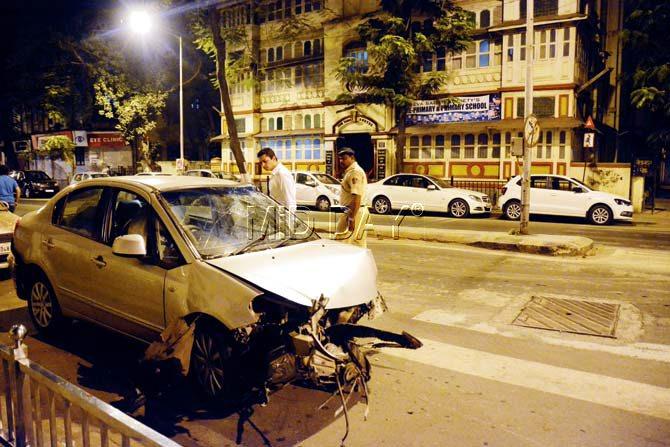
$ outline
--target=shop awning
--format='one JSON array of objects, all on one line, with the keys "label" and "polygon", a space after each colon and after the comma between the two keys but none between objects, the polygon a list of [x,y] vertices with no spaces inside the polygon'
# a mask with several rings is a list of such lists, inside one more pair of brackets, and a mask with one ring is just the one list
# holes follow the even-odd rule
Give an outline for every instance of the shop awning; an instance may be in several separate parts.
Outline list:
[{"label": "shop awning", "polygon": [[[522,131],[523,127],[524,119],[508,119],[495,121],[465,122],[409,126],[406,130],[407,134],[413,135],[459,133],[477,133],[515,130]],[[556,118],[552,117],[550,118],[538,118],[541,128],[553,129],[558,128],[574,128],[582,126],[583,122],[575,117],[564,117]]]}]

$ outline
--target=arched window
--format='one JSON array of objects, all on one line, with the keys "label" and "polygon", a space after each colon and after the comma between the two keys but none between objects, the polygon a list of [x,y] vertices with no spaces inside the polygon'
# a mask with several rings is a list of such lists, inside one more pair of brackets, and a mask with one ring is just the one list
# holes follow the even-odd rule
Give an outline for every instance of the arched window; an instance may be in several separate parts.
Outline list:
[{"label": "arched window", "polygon": [[491,22],[491,14],[489,10],[482,10],[480,14],[480,25],[479,23],[480,28],[486,28],[490,26]]},{"label": "arched window", "polygon": [[311,115],[307,114],[304,118],[304,128],[307,129],[311,129],[312,127],[312,119]]},{"label": "arched window", "polygon": [[477,144],[478,148],[477,153],[477,158],[483,159],[484,158],[488,158],[488,134],[484,133],[480,133],[477,138]]},{"label": "arched window", "polygon": [[469,159],[475,158],[474,157],[474,152],[475,136],[472,134],[466,134],[464,140],[464,158]]},{"label": "arched window", "polygon": [[296,114],[295,119],[295,128],[298,129],[302,129],[303,123],[303,115],[301,114]]},{"label": "arched window", "polygon": [[285,60],[286,59],[291,59],[292,57],[292,46],[289,42],[289,44],[284,45],[283,50]]},{"label": "arched window", "polygon": [[283,60],[283,48],[282,46],[278,46],[276,49],[276,60],[279,61]]},{"label": "arched window", "polygon": [[308,159],[306,160],[312,159],[312,140],[308,138],[306,138],[304,142],[305,147],[304,154],[304,159]]},{"label": "arched window", "polygon": [[294,45],[294,57],[297,58],[302,57],[303,55],[303,46],[301,42],[296,42]]},{"label": "arched window", "polygon": [[269,118],[268,123],[268,130],[272,131],[275,130],[275,122],[274,118]]},{"label": "arched window", "polygon": [[303,45],[303,52],[304,56],[311,56],[312,54],[312,42],[310,41],[305,41]]},{"label": "arched window", "polygon": [[278,117],[276,120],[276,130],[283,130],[283,119],[282,117]]},{"label": "arched window", "polygon": [[321,53],[321,43],[320,39],[315,39],[313,45],[313,51],[314,55],[320,55]]},{"label": "arched window", "polygon": [[313,159],[317,160],[321,159],[321,144],[320,139],[314,139],[313,142]]},{"label": "arched window", "polygon": [[314,128],[318,129],[321,128],[321,115],[317,113],[317,114],[314,115]]},{"label": "arched window", "polygon": [[265,118],[261,118],[260,122],[260,126],[262,131],[266,131],[268,130],[267,125],[267,120]]},{"label": "arched window", "polygon": [[453,159],[457,159],[461,158],[461,138],[459,134],[453,134],[451,137],[451,158]]},{"label": "arched window", "polygon": [[267,60],[270,64],[270,62],[274,62],[275,58],[275,52],[274,48],[269,48],[267,51]]},{"label": "arched window", "polygon": [[284,118],[284,129],[287,130],[292,130],[292,117],[289,115],[285,115]]}]

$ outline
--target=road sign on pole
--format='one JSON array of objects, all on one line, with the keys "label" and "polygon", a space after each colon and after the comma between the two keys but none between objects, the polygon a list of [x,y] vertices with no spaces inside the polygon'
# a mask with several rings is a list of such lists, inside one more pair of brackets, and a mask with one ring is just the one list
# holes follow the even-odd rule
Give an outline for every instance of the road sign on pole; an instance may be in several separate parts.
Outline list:
[{"label": "road sign on pole", "polygon": [[595,130],[595,128],[596,128],[593,120],[591,116],[588,116],[584,126],[586,129]]},{"label": "road sign on pole", "polygon": [[595,133],[593,132],[587,132],[585,133],[584,134],[583,147],[586,148],[593,148],[594,146],[594,139]]}]

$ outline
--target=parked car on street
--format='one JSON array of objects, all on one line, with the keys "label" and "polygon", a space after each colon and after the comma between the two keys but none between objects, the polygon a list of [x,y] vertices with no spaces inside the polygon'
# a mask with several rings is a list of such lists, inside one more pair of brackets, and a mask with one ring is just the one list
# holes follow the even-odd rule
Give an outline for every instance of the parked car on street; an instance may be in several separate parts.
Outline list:
[{"label": "parked car on street", "polygon": [[135,174],[135,176],[171,176],[173,175],[169,173],[157,172],[152,171],[148,172],[140,172]]},{"label": "parked car on street", "polygon": [[19,216],[9,211],[9,204],[0,200],[0,269],[5,269],[9,267],[8,257],[11,250],[11,244],[16,223],[19,219]]},{"label": "parked car on street", "polygon": [[230,174],[218,172],[214,172],[208,169],[192,169],[194,170],[189,170],[184,173],[184,175],[189,176],[215,178],[226,180],[239,181],[239,178]]},{"label": "parked car on street", "polygon": [[296,199],[297,205],[310,206],[314,206],[320,211],[327,211],[334,207],[339,207],[340,193],[341,188],[340,183],[337,179],[327,174],[316,172],[299,171],[293,173],[296,183]]},{"label": "parked car on street", "polygon": [[[530,193],[530,214],[537,214],[578,217],[586,218],[594,225],[606,225],[616,220],[623,221],[632,221],[633,211],[632,203],[627,199],[605,192],[595,190],[576,179],[558,175],[532,175]],[[521,215],[521,176],[515,176],[502,188],[502,194],[498,200],[498,205],[507,219],[518,220]]]},{"label": "parked car on street", "polygon": [[75,184],[85,180],[87,180],[95,178],[100,178],[109,177],[109,175],[105,173],[99,172],[85,172],[81,173],[78,173],[74,175],[70,183],[71,184]]},{"label": "parked car on street", "polygon": [[60,189],[57,181],[50,178],[46,172],[39,170],[18,170],[12,174],[21,189],[21,195],[26,198],[43,197],[50,197],[56,194]]},{"label": "parked car on street", "polygon": [[[317,382],[327,376],[335,384],[336,362],[353,352],[345,332],[363,316],[381,313],[383,301],[377,290],[375,261],[370,251],[336,241],[320,239],[303,221],[266,210],[279,205],[253,186],[208,178],[180,176],[136,176],[93,179],[67,188],[41,208],[22,217],[16,231],[12,251],[15,261],[14,275],[18,297],[27,300],[30,317],[39,331],[48,333],[61,330],[67,318],[83,319],[142,340],[155,340],[168,325],[180,318],[195,327],[190,369],[199,386],[211,397],[225,396],[230,389],[233,370],[260,377],[264,383],[281,384],[298,377]],[[331,339],[329,329],[341,328]]]},{"label": "parked car on street", "polygon": [[443,180],[430,176],[415,174],[396,174],[374,183],[368,184],[366,195],[366,202],[376,214],[387,214],[394,210],[419,206],[425,211],[442,212],[448,212],[452,217],[461,218],[474,214],[483,214],[491,212],[491,203],[489,197],[485,194],[475,191],[453,187]]}]

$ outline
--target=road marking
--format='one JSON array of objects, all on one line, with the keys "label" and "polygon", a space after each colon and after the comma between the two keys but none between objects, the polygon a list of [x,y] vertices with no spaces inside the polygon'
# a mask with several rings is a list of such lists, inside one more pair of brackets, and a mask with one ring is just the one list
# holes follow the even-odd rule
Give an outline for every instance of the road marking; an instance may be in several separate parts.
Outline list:
[{"label": "road marking", "polygon": [[410,361],[499,382],[580,400],[649,416],[670,420],[670,389],[652,385],[525,360],[447,344],[427,339],[422,339],[423,347],[417,350],[410,350],[387,348],[383,349],[384,354]]},{"label": "road marking", "polygon": [[[576,340],[569,340],[543,335],[538,332],[532,335],[533,338],[547,344],[558,346],[591,351],[598,351],[632,358],[670,363],[670,345],[646,343],[635,343],[623,345],[616,345]],[[505,330],[484,322],[470,325],[460,323],[466,319],[464,315],[456,314],[440,309],[426,310],[412,318],[414,320],[474,331],[482,333],[520,339],[528,337],[528,330],[512,328]]]}]

